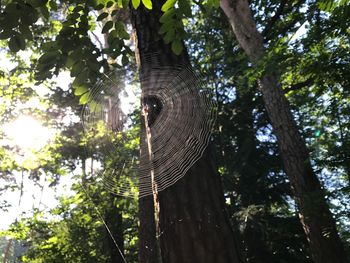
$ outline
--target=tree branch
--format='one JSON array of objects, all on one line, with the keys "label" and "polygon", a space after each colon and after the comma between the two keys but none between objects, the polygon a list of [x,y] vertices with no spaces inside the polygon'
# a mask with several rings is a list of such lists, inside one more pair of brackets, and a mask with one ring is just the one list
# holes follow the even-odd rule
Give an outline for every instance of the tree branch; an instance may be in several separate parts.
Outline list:
[{"label": "tree branch", "polygon": [[290,86],[290,87],[283,89],[284,94],[285,93],[289,93],[288,92],[301,89],[305,87],[313,84],[314,82],[315,81],[311,78],[308,79],[302,82],[300,82]]},{"label": "tree branch", "polygon": [[[297,2],[293,5],[288,6],[286,2],[283,8],[280,6],[278,10],[276,11],[276,15],[272,18],[273,22],[270,21],[262,33],[262,34],[264,38],[264,43],[267,43],[269,40],[278,35],[284,35],[297,23],[300,18],[299,16],[294,16],[294,18],[285,25],[279,29],[277,30],[279,30],[277,34],[273,34],[272,30],[275,23],[276,23],[280,16],[286,13],[294,12],[295,9],[299,10],[299,9],[303,3],[303,1],[302,0]],[[282,12],[278,15],[279,10]],[[284,1],[280,4],[283,5]],[[286,4],[288,8],[284,8],[286,7]],[[300,21],[302,25],[303,22]],[[282,9],[281,11],[280,9],[281,7]]]},{"label": "tree branch", "polygon": [[98,41],[98,45],[99,44],[101,51],[104,47],[98,36],[92,31],[90,32],[91,34],[94,38],[97,43]]},{"label": "tree branch", "polygon": [[287,2],[287,0],[283,0],[276,11],[275,15],[269,20],[265,28],[262,33],[262,34],[264,37],[265,38],[269,33],[271,29],[276,22],[283,13],[284,12],[284,8]]}]

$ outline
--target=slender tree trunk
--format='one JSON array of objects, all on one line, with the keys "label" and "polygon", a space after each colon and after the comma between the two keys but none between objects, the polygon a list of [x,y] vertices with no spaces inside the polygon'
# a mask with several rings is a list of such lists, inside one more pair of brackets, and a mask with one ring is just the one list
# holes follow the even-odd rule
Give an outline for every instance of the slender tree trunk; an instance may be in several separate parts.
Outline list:
[{"label": "slender tree trunk", "polygon": [[[255,106],[253,101],[254,97],[254,90],[248,91],[237,88],[236,91],[236,100],[234,108],[237,114],[235,118],[239,127],[235,132],[237,142],[236,165],[237,173],[241,175],[238,182],[238,188],[241,193],[240,200],[241,205],[245,208],[247,208],[252,205],[263,204],[259,202],[261,197],[257,198],[258,197],[250,192],[255,190],[261,194],[261,186],[256,188],[256,185],[261,178],[265,175],[260,166],[256,157],[260,155],[259,152],[254,126],[254,112]],[[263,234],[266,229],[259,231],[256,226],[255,218],[250,218],[247,216],[244,223],[244,227],[242,231],[242,236],[244,248],[244,252],[248,262],[274,262],[274,257],[268,246]]]},{"label": "slender tree trunk", "polygon": [[13,241],[11,238],[9,241],[8,239],[8,242],[6,246],[4,255],[3,256],[3,263],[5,263],[9,262],[10,256],[10,251]]},{"label": "slender tree trunk", "polygon": [[[176,184],[159,193],[158,198],[160,209],[160,241],[161,261],[165,263],[190,263],[199,262],[204,263],[243,262],[240,257],[238,248],[226,214],[220,178],[216,172],[208,148],[203,155]],[[159,18],[161,14],[160,7],[164,1],[153,1],[153,10],[149,11],[140,6],[132,15],[133,24],[136,31],[141,65],[140,70],[140,75],[145,74],[150,78],[157,78],[153,70],[154,66],[161,68],[165,66],[169,67],[181,65],[190,65],[187,53],[185,51],[179,56],[174,55],[169,45],[165,44],[158,33],[159,29]],[[153,197],[144,197],[139,200],[140,210],[139,263],[155,262],[157,257],[155,231]],[[149,84],[140,82],[142,89]],[[148,56],[153,56],[151,60],[144,60]],[[152,61],[157,61],[155,65],[152,65]]]},{"label": "slender tree trunk", "polygon": [[[288,102],[284,95],[277,78],[273,73],[268,72],[259,79],[259,84],[262,93],[265,106],[272,125],[277,138],[286,173],[289,178],[299,211],[299,217],[310,245],[312,255],[315,262],[320,263],[338,263],[347,262],[343,246],[337,232],[335,223],[330,212],[328,205],[324,198],[324,193],[317,177],[312,168],[309,153],[305,143],[299,132],[290,110]],[[221,0],[220,6],[228,18],[234,32],[239,43],[253,63],[257,64],[264,54],[263,41],[262,37],[256,28],[247,0]]]},{"label": "slender tree trunk", "polygon": [[[116,207],[114,203],[115,199],[114,195],[109,195],[109,203],[110,205],[107,210],[105,216],[105,222],[107,222],[109,229],[114,237],[113,241],[107,230],[106,236],[110,254],[110,263],[123,263],[125,262],[121,254],[122,252],[124,256],[124,241],[123,224],[122,215],[120,209]],[[118,246],[115,245],[114,240]]]}]

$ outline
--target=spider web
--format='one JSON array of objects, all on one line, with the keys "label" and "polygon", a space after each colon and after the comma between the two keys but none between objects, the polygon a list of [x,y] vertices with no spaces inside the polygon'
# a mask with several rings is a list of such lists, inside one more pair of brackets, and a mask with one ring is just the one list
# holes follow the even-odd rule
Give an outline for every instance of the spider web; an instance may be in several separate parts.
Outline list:
[{"label": "spider web", "polygon": [[[140,156],[124,156],[124,160],[119,160],[119,164],[111,168],[105,168],[98,173],[108,190],[118,195],[136,197],[135,191],[140,198],[152,194],[151,169],[154,174],[154,179],[157,185],[158,191],[162,191],[174,184],[185,175],[191,167],[202,155],[209,142],[216,115],[216,102],[212,92],[202,80],[201,76],[188,67],[181,65],[174,67],[151,66],[156,64],[151,62],[148,70],[140,73],[140,80],[143,88],[139,108],[142,113],[142,107],[147,106],[151,113],[148,122],[151,137],[152,151],[152,156],[150,160],[146,138],[145,129],[141,129]],[[105,139],[104,155],[111,157],[116,156],[121,147],[127,143],[130,126],[130,116],[124,113],[121,107],[123,98],[121,94],[125,93],[125,82],[117,81],[107,76],[93,89],[90,95],[89,102],[84,108],[82,116],[85,131],[90,132],[98,127],[103,128],[107,135]]]}]

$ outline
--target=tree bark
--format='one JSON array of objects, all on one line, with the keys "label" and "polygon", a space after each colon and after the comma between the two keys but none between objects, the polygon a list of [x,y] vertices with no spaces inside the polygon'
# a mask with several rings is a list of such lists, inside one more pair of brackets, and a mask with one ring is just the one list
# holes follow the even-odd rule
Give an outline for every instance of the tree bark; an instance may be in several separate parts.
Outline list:
[{"label": "tree bark", "polygon": [[[160,228],[161,232],[160,239],[161,261],[165,263],[182,263],[191,262],[210,263],[214,262],[223,263],[229,262],[234,263],[243,261],[240,256],[238,246],[226,214],[220,178],[215,169],[208,148],[201,157],[178,182],[158,194],[158,198],[160,209]],[[159,18],[161,14],[160,7],[164,1],[153,1],[153,10],[149,11],[140,6],[137,10],[133,10],[132,15],[133,24],[136,31],[141,65],[140,70],[140,75],[145,74],[149,77],[157,77],[153,71],[154,66],[160,67],[175,67],[181,65],[190,65],[187,52],[183,51],[181,55],[177,56],[172,52],[170,46],[164,43],[159,33]],[[153,197],[144,197],[139,200],[140,210],[139,263],[156,262],[157,255],[156,246]],[[141,81],[141,88],[144,89],[147,84]],[[156,61],[156,65],[152,65],[152,61]]]},{"label": "tree bark", "polygon": [[[337,263],[348,262],[344,250],[343,246],[337,232],[336,226],[331,214],[320,183],[312,168],[309,153],[302,137],[294,120],[287,100],[278,81],[278,77],[271,72],[266,72],[259,80],[259,85],[262,93],[265,106],[273,128],[277,138],[286,173],[290,181],[291,185],[299,211],[299,217],[310,245],[311,253],[315,262],[320,263]],[[264,55],[263,39],[261,35],[257,30],[247,0],[220,0],[220,6],[226,15],[232,28],[237,40],[255,66]]]}]

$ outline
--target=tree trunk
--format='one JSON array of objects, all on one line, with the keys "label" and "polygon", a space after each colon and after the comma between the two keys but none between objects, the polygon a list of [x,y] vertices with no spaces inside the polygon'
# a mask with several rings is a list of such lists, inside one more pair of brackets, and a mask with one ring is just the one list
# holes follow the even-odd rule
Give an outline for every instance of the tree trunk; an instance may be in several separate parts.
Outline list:
[{"label": "tree trunk", "polygon": [[3,255],[3,263],[9,262],[10,260],[10,251],[13,241],[11,238],[10,240],[8,240],[5,250],[5,253]]},{"label": "tree trunk", "polygon": [[[109,203],[110,205],[107,210],[105,216],[105,222],[107,222],[109,229],[113,235],[114,239],[113,241],[110,236],[107,230],[106,236],[109,250],[110,254],[110,263],[124,263],[124,236],[122,215],[120,209],[116,207],[114,203],[116,198],[111,194],[109,197]],[[116,246],[115,241],[119,247]],[[123,255],[120,254],[123,253]]]},{"label": "tree trunk", "polygon": [[[235,120],[237,127],[235,131],[237,152],[235,158],[235,169],[240,176],[237,185],[237,191],[241,193],[240,202],[243,208],[248,208],[252,205],[262,205],[266,206],[267,199],[264,192],[267,189],[261,189],[261,186],[257,186],[259,181],[265,176],[266,171],[259,163],[262,155],[259,153],[258,144],[256,137],[256,132],[254,128],[254,112],[255,106],[253,101],[254,97],[254,90],[249,91],[236,88],[236,99],[234,107],[236,114]],[[268,246],[268,242],[265,236],[269,234],[264,233],[266,229],[256,225],[256,219],[259,218],[259,214],[245,218],[242,234],[244,252],[248,262],[274,262],[274,256],[271,250]],[[272,217],[273,214],[268,215]]]},{"label": "tree trunk", "polygon": [[[320,263],[338,263],[347,262],[343,246],[337,232],[335,223],[325,199],[323,190],[319,181],[311,166],[310,157],[305,143],[299,132],[290,110],[288,102],[284,95],[277,78],[273,73],[268,72],[259,79],[259,85],[262,93],[265,106],[272,125],[277,138],[286,173],[289,178],[299,211],[299,217],[307,237],[311,249],[311,253],[315,262]],[[227,17],[239,43],[253,63],[257,64],[264,54],[263,39],[257,30],[247,0],[221,0],[220,5]]]},{"label": "tree trunk", "polygon": [[[208,148],[201,157],[188,171],[183,178],[173,185],[158,194],[158,198],[160,209],[160,243],[161,261],[165,263],[192,263],[196,262],[207,263],[216,262],[220,263],[229,262],[234,263],[243,261],[240,257],[238,246],[225,211],[225,207],[220,179],[211,160]],[[164,1],[153,1],[153,10],[149,11],[140,6],[137,10],[133,10],[132,17],[134,27],[136,31],[141,65],[140,70],[140,75],[146,74],[150,78],[157,78],[153,70],[154,66],[158,68],[167,67],[175,67],[179,65],[190,65],[186,50],[179,57],[172,53],[170,46],[164,43],[159,33],[159,18],[161,14],[160,7]],[[156,262],[157,256],[156,246],[153,196],[140,198],[139,203],[140,224],[139,249],[139,263]],[[145,89],[146,82],[141,81],[141,88]],[[152,61],[156,61],[156,65],[152,65]],[[151,55],[152,59],[148,59]]]}]

